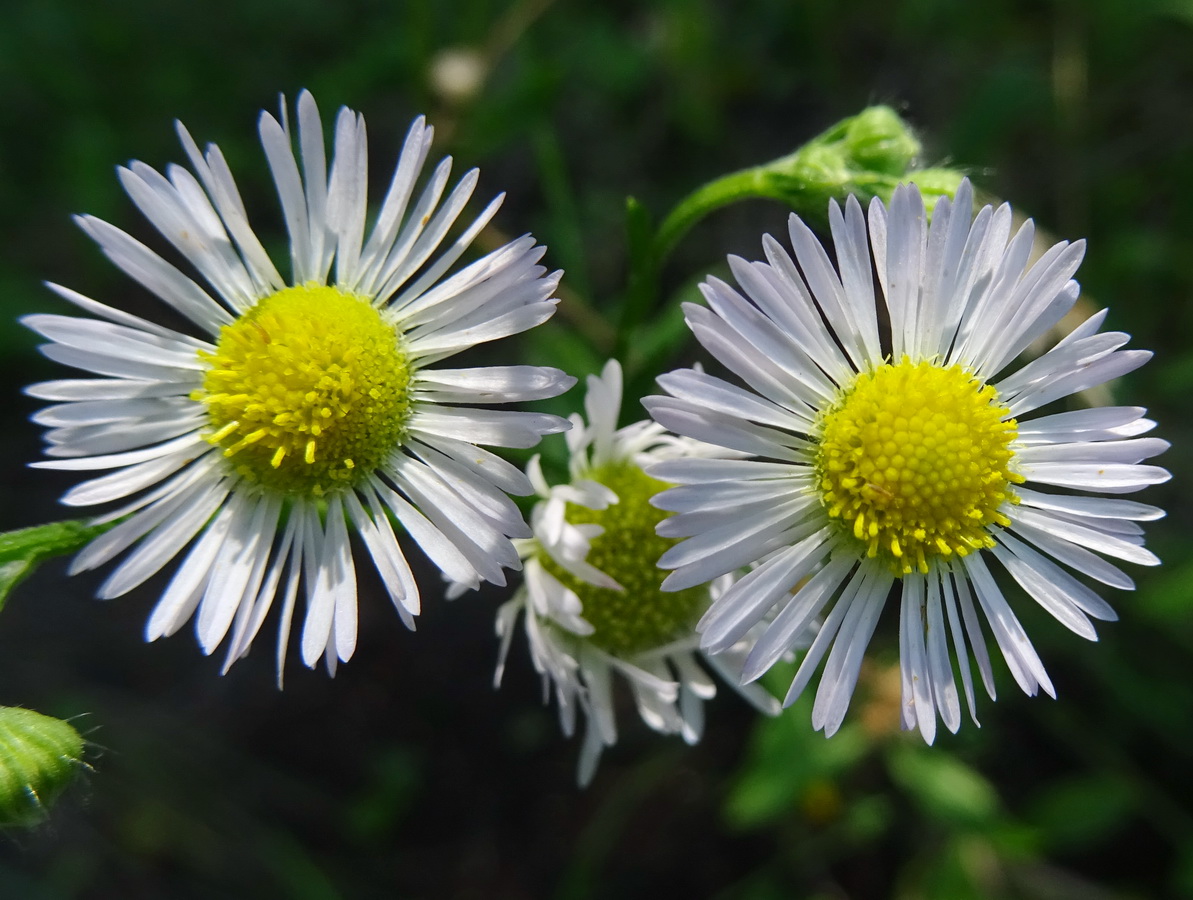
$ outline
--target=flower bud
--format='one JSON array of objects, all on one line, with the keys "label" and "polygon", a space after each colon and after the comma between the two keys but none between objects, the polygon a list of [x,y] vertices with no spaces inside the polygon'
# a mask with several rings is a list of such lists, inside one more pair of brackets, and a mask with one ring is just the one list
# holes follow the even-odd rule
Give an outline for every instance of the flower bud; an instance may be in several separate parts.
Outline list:
[{"label": "flower bud", "polygon": [[49,807],[86,764],[82,761],[83,739],[76,729],[67,722],[24,708],[0,707],[0,826],[30,826],[38,824],[47,816]]},{"label": "flower bud", "polygon": [[898,177],[904,174],[921,153],[921,145],[908,126],[889,106],[874,106],[864,110],[847,122],[844,143],[846,154],[856,168]]}]

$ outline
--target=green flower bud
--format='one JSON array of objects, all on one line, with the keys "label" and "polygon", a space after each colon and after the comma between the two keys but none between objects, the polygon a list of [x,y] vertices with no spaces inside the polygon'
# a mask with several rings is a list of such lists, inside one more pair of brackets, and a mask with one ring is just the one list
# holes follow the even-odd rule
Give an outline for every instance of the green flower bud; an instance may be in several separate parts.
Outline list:
[{"label": "green flower bud", "polygon": [[[953,195],[963,175],[945,169],[915,170],[915,166],[922,150],[921,144],[906,123],[888,106],[874,106],[840,122],[791,154],[741,174],[753,174],[754,195],[767,196],[787,203],[806,220],[823,226],[828,223],[824,213],[829,200],[843,201],[851,193],[864,203],[875,196],[889,202],[896,186],[903,181],[920,181],[921,172],[930,172],[931,186],[924,190],[928,201],[941,194]],[[737,189],[752,187],[744,181]]]},{"label": "green flower bud", "polygon": [[44,820],[48,814],[48,808],[86,765],[82,760],[83,738],[69,723],[28,709],[12,707],[0,707],[0,826],[33,826]]},{"label": "green flower bud", "polygon": [[866,170],[896,177],[902,176],[919,156],[922,150],[921,144],[904,121],[891,108],[884,106],[874,106],[866,109],[846,122],[845,135],[843,143],[846,155],[856,169]]},{"label": "green flower bud", "polygon": [[964,174],[944,168],[916,169],[923,147],[910,128],[891,107],[875,106],[842,120],[795,151],[769,162],[716,178],[690,193],[663,219],[652,242],[641,215],[632,218],[630,294],[619,330],[618,346],[626,353],[628,336],[634,334],[657,287],[658,273],[670,252],[694,224],[714,210],[748,198],[770,198],[786,204],[810,225],[824,229],[827,225],[828,200],[844,201],[853,194],[863,205],[876,196],[888,203],[898,183],[912,181],[919,184],[929,211],[939,195],[954,196]]},{"label": "green flower bud", "polygon": [[810,192],[816,195],[831,196],[852,180],[854,173],[838,146],[831,145],[813,144],[798,153],[786,158],[787,166],[773,165],[772,173],[776,183],[787,193]]},{"label": "green flower bud", "polygon": [[[930,211],[940,196],[954,197],[962,181],[965,177],[964,173],[954,169],[942,168],[926,168],[913,171],[908,174],[904,180],[914,183],[918,186],[926,207]],[[972,213],[966,210],[967,215]]]}]

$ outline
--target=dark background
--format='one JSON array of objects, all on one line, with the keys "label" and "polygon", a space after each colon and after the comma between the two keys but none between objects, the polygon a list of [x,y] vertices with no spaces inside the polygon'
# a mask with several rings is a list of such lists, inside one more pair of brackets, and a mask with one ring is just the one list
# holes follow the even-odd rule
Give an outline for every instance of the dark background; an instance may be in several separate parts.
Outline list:
[{"label": "dark background", "polygon": [[[1019,597],[1017,605],[1061,698],[1025,699],[997,663],[1000,700],[932,749],[892,730],[893,621],[879,636],[847,725],[831,742],[810,731],[806,704],[762,723],[728,692],[711,706],[706,740],[695,749],[650,734],[625,707],[621,740],[587,791],[574,786],[576,743],[563,740],[518,643],[502,691],[491,690],[497,590],[444,603],[428,587],[418,633],[407,633],[374,582],[363,581],[361,646],[334,681],[292,662],[284,693],[275,689],[270,637],[224,678],[187,633],[147,646],[140,635],[160,582],[106,604],[89,599],[103,573],[67,580],[55,562],[16,591],[0,620],[0,702],[79,719],[94,770],[68,791],[45,826],[0,834],[0,898],[559,898],[676,896],[730,898],[1135,898],[1193,896],[1193,805],[1187,785],[1193,754],[1193,562],[1189,556],[1189,394],[1193,384],[1193,6],[1183,0],[1015,2],[773,0],[621,2],[212,2],[0,0],[0,263],[1,529],[62,517],[55,499],[74,479],[24,468],[40,451],[23,385],[63,374],[36,355],[33,336],[13,321],[24,312],[65,310],[39,283],[53,279],[107,302],[137,307],[146,301],[68,221],[86,211],[152,240],[115,179],[113,166],[136,157],[158,167],[184,159],[170,125],[175,116],[227,154],[258,230],[279,251],[283,234],[255,130],[256,110],[311,88],[328,122],[342,102],[366,114],[376,195],[412,116],[425,111],[438,129],[435,151],[483,168],[479,197],[509,191],[496,225],[511,235],[533,230],[576,295],[605,310],[624,285],[623,204],[631,193],[660,215],[703,180],[784,154],[841,118],[877,101],[892,104],[920,131],[927,164],[951,163],[1061,237],[1089,239],[1082,286],[1156,360],[1114,388],[1118,402],[1148,405],[1175,447],[1161,461],[1176,477],[1142,498],[1171,510],[1148,534],[1165,566],[1138,574],[1139,591],[1110,597],[1123,618],[1087,645]],[[681,245],[664,278],[676,290],[737,252],[757,257],[761,232],[781,230],[786,213],[777,203],[751,202],[716,213]],[[584,373],[602,361],[563,314],[539,336],[502,352]],[[477,93],[459,99],[435,89],[434,64],[449,47],[480,54],[486,73]]]}]

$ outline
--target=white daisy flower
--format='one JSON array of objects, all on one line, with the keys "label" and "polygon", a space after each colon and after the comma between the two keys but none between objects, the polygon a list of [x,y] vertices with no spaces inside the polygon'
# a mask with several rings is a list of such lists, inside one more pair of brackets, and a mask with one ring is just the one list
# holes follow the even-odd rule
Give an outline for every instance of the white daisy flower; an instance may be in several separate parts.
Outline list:
[{"label": "white daisy flower", "polygon": [[[648,419],[617,430],[622,394],[622,372],[617,361],[608,362],[600,377],[590,376],[585,404],[589,422],[574,414],[568,437],[571,482],[549,487],[535,456],[528,470],[540,498],[531,515],[533,538],[518,543],[524,562],[524,584],[497,614],[497,632],[502,641],[495,681],[499,685],[518,617],[522,615],[533,664],[543,678],[544,700],[553,686],[564,734],[573,735],[579,710],[588,718],[578,775],[581,785],[590,782],[603,749],[617,742],[612,676],[619,673],[629,685],[641,717],[650,728],[665,734],[680,734],[689,744],[699,741],[703,726],[703,701],[715,696],[715,684],[698,662],[695,622],[732,579],[726,577],[679,592],[661,593],[662,572],[655,566],[659,556],[675,543],[654,533],[665,514],[649,504],[651,496],[667,486],[645,474],[643,466],[720,449],[668,434]],[[704,661],[733,685],[739,682],[746,644]],[[757,684],[739,689],[758,709],[773,715],[779,711],[779,703]]]},{"label": "white daisy flower", "polygon": [[[1112,587],[1132,589],[1132,580],[1104,556],[1152,566],[1138,522],[1159,518],[1162,510],[1124,499],[1075,495],[1074,489],[1121,495],[1168,479],[1165,469],[1139,463],[1167,449],[1166,441],[1138,436],[1154,427],[1138,407],[1084,409],[1027,417],[1058,400],[1136,369],[1151,356],[1146,350],[1122,350],[1127,334],[1098,332],[1105,311],[1092,316],[1042,356],[1015,369],[1007,367],[1074,306],[1083,242],[1057,244],[1028,268],[1034,228],[1029,221],[1012,237],[1010,207],[984,208],[972,219],[972,188],[966,181],[954,201],[940,200],[929,225],[916,187],[898,188],[888,209],[874,200],[867,221],[855,199],[829,208],[837,268],[805,224],[793,215],[789,228],[796,261],[771,236],[764,237],[765,262],[728,261],[745,295],[714,277],[701,287],[710,307],[686,306],[687,322],[703,346],[753,390],[688,369],[658,379],[668,396],[644,400],[656,420],[675,432],[749,454],[748,460],[678,459],[651,467],[651,475],[680,485],[655,500],[674,513],[659,533],[687,539],[663,555],[667,590],[685,590],[749,563],[757,567],[717,599],[698,625],[704,650],[715,653],[736,646],[766,613],[775,613],[744,665],[747,682],[769,669],[817,619],[824,619],[785,700],[792,704],[828,654],[814,703],[813,724],[831,736],[844,719],[863,656],[893,586],[899,598],[903,725],[933,741],[937,717],[956,732],[962,715],[950,644],[969,712],[975,716],[971,652],[988,694],[995,693],[981,620],[983,616],[1016,681],[1028,695],[1054,688],[990,568],[991,558],[1004,567],[1023,590],[1074,632],[1095,640],[1091,619],[1116,619],[1112,607],[1058,562]],[[873,268],[883,300],[876,305]]]},{"label": "white daisy flower", "polygon": [[339,111],[329,172],[320,117],[313,97],[300,94],[296,137],[285,118],[261,114],[259,130],[289,233],[292,278],[285,281],[254,234],[225,159],[213,144],[203,154],[180,123],[177,130],[195,173],[172,164],[163,176],[139,161],[119,170],[120,182],[142,213],[208,283],[205,287],[131,236],[92,216],[78,217],[79,224],[117,266],[190,322],[193,335],[143,319],[53,284],[53,291],[99,319],[33,314],[22,321],[51,342],[41,349],[49,358],[100,377],[47,382],[28,389],[36,397],[57,402],[33,417],[49,429],[46,468],[111,472],[72,488],[62,502],[83,507],[136,496],[100,521],[121,521],[75,557],[72,572],[91,569],[129,551],[98,592],[104,599],[126,594],[191,545],[147,623],[147,640],[173,633],[195,614],[199,643],[208,654],[228,637],[226,667],[245,654],[274,603],[280,604],[279,679],[301,582],[305,602],[300,655],[309,667],[325,656],[329,671],[352,654],[357,638],[356,575],[348,531],[358,532],[405,623],[419,612],[419,593],[390,521],[394,518],[440,568],[456,581],[504,583],[503,567],[520,567],[511,539],[531,534],[508,494],[532,494],[532,485],[519,470],[478,446],[529,447],[568,424],[556,416],[486,408],[492,404],[556,396],[575,382],[559,370],[536,367],[437,368],[433,365],[467,348],[529,329],[553,315],[558,277],[537,264],[545,251],[527,235],[447,275],[501,204],[500,196],[452,243],[444,240],[475,189],[477,171],[468,172],[441,203],[452,163],[444,158],[419,194],[414,191],[430,147],[433,130],[420,117],[413,124],[371,231],[366,235],[366,138],[363,117],[345,108]]}]

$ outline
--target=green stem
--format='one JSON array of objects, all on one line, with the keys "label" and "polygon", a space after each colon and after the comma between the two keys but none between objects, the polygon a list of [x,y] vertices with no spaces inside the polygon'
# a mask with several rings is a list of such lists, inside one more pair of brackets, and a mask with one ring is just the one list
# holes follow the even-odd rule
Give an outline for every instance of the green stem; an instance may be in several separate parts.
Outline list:
[{"label": "green stem", "polygon": [[2,610],[11,591],[41,563],[47,559],[75,552],[119,522],[112,522],[96,525],[87,520],[80,519],[63,521],[21,529],[0,534],[0,608]]},{"label": "green stem", "polygon": [[915,164],[922,148],[912,132],[893,110],[878,105],[839,122],[787,156],[714,179],[683,198],[655,230],[646,211],[631,199],[627,213],[629,275],[626,295],[618,325],[615,354],[628,363],[631,338],[658,307],[660,274],[670,254],[691,228],[712,211],[744,199],[773,199],[784,203],[810,223],[824,226],[829,199],[843,200],[852,193],[864,201],[876,196],[888,200],[896,185],[903,180],[917,180],[926,198],[941,194],[954,194],[962,173],[948,169],[918,169]]},{"label": "green stem", "polygon": [[728,174],[702,186],[683,199],[668,215],[660,226],[654,241],[654,255],[660,266],[683,237],[693,226],[712,211],[742,200],[756,198],[782,199],[781,195],[770,185],[766,166],[759,166]]}]

